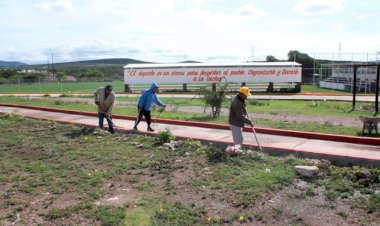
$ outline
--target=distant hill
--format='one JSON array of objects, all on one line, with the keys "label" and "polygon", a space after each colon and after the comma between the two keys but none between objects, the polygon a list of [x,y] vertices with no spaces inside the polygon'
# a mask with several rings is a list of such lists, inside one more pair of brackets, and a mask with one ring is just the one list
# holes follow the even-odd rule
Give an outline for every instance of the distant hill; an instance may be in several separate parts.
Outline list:
[{"label": "distant hill", "polygon": [[27,64],[21,62],[13,61],[0,61],[0,67],[13,67],[22,66],[26,66]]},{"label": "distant hill", "polygon": [[180,62],[177,63],[201,63],[203,62],[195,61],[184,61]]},{"label": "distant hill", "polygon": [[128,58],[112,58],[108,59],[101,59],[80,61],[72,62],[67,62],[57,63],[46,65],[48,64],[30,65],[26,67],[24,66],[18,67],[21,69],[34,69],[54,71],[58,72],[59,71],[63,72],[67,75],[79,78],[88,69],[95,69],[100,71],[104,73],[106,78],[122,79],[124,74],[124,66],[128,64],[146,64],[151,62],[142,61]]},{"label": "distant hill", "polygon": [[[110,59],[102,59],[90,60],[71,62],[64,62],[51,64],[47,64],[29,65],[25,64],[15,65],[19,70],[24,69],[46,70],[65,73],[68,76],[79,78],[84,74],[86,70],[90,69],[94,69],[103,72],[106,78],[117,79],[123,79],[124,73],[124,66],[128,64],[148,64],[153,62],[142,61],[128,58],[112,58]],[[185,61],[179,63],[199,63],[196,61]]]},{"label": "distant hill", "polygon": [[145,63],[152,63],[150,62],[143,61],[127,58],[112,58],[108,59],[98,59],[94,60],[78,61],[74,62],[56,63],[55,65],[75,64],[77,65],[80,64],[86,65],[91,64],[120,64],[124,65],[128,64]]}]

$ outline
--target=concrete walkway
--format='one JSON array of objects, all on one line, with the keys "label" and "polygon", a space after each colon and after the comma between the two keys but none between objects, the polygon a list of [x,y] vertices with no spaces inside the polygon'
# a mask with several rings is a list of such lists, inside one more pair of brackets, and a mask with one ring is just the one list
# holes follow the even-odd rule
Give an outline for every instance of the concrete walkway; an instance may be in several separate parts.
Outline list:
[{"label": "concrete walkway", "polygon": [[[380,145],[374,145],[358,144],[347,142],[342,142],[286,136],[261,133],[257,132],[258,139],[265,153],[276,155],[285,155],[292,154],[299,157],[306,158],[314,158],[330,160],[333,164],[349,166],[354,165],[362,165],[374,167],[380,167]],[[179,138],[188,138],[195,139],[207,142],[219,143],[225,146],[232,143],[232,138],[230,130],[211,128],[202,128],[197,126],[165,124],[166,123],[154,123],[153,126],[157,131],[165,130],[166,128],[170,129],[173,134]],[[37,119],[50,120],[67,123],[81,124],[87,126],[97,126],[97,117],[86,115],[72,114],[42,110],[37,110],[21,108],[0,106],[0,113],[14,113]],[[117,125],[119,132],[128,133],[135,133],[136,131],[131,130],[134,122],[132,116],[130,120],[122,119],[113,119],[114,123]],[[244,132],[244,145],[257,149],[257,144],[253,132]],[[138,133],[155,134],[146,131],[146,124],[143,120],[139,126]],[[258,127],[257,131],[261,131]]]}]

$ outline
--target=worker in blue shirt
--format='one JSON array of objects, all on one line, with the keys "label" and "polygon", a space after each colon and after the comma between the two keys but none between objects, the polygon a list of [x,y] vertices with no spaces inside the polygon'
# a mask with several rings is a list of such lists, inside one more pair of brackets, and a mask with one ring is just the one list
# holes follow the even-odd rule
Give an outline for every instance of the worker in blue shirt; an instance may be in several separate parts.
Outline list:
[{"label": "worker in blue shirt", "polygon": [[153,131],[155,130],[151,128],[151,111],[150,111],[152,103],[154,103],[158,105],[159,106],[166,107],[166,105],[164,104],[157,98],[156,93],[159,92],[159,87],[157,83],[153,82],[150,88],[145,90],[141,96],[140,96],[138,104],[138,115],[135,122],[133,129],[138,130],[137,126],[141,120],[143,115],[144,116],[147,123],[147,131]]}]

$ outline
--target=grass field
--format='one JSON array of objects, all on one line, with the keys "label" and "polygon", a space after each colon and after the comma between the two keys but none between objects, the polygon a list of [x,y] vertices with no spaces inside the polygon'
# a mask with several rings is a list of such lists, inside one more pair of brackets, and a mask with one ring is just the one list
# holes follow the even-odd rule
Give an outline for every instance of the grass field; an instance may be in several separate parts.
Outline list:
[{"label": "grass field", "polygon": [[[7,93],[27,92],[40,93],[65,93],[72,92],[70,93],[79,92],[93,92],[96,88],[105,86],[108,84],[112,84],[114,87],[114,91],[119,92],[124,92],[124,81],[120,81],[114,80],[115,81],[103,82],[77,82],[67,81],[52,83],[22,83],[21,81],[19,85],[17,81],[12,81],[13,85],[7,84],[0,84],[0,92]],[[349,93],[336,90],[321,88],[316,86],[308,85],[302,85],[302,91],[305,92],[333,93],[342,94],[349,94]],[[149,84],[145,85],[148,89]],[[178,86],[181,87],[181,85]]]},{"label": "grass field", "polygon": [[19,85],[15,84],[16,85],[0,85],[0,92],[10,93],[23,92],[46,93],[57,93],[80,92],[92,92],[98,88],[106,86],[108,84],[112,84],[116,92],[124,92],[124,81],[113,81],[111,82],[79,82],[47,83],[35,83],[31,84],[23,83]]},{"label": "grass field", "polygon": [[[184,141],[175,151],[165,148],[158,143],[159,139],[143,135],[109,134],[97,129],[53,122],[27,119],[16,115],[0,115],[0,186],[1,190],[0,203],[0,225],[7,225],[147,225],[157,226],[164,225],[265,225],[282,224],[285,220],[291,225],[310,225],[307,220],[316,214],[318,222],[322,219],[342,225],[353,224],[367,225],[378,221],[380,212],[380,197],[375,191],[379,189],[378,173],[380,169],[368,169],[372,176],[367,187],[357,180],[355,173],[361,171],[359,167],[347,168],[333,167],[321,162],[321,176],[312,181],[295,182],[296,176],[294,166],[300,164],[309,164],[302,160],[289,156],[285,158],[272,157],[255,153],[251,157],[247,155],[232,157],[226,155],[223,149],[190,140]],[[305,212],[305,205],[311,211]],[[300,183],[305,185],[299,189]],[[281,196],[281,189],[285,190]]]}]

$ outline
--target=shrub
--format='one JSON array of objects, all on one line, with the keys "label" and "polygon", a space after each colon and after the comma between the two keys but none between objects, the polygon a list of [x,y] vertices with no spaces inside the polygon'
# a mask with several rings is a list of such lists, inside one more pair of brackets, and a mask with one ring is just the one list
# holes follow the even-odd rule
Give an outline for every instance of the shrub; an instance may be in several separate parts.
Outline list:
[{"label": "shrub", "polygon": [[210,107],[211,107],[213,117],[215,118],[219,116],[223,101],[226,99],[226,95],[227,91],[228,83],[223,84],[219,81],[216,91],[207,88],[207,86],[200,89],[197,94],[202,97],[202,99],[205,104],[205,108]]},{"label": "shrub", "polygon": [[157,135],[156,136],[156,140],[158,144],[162,144],[165,143],[170,142],[170,141],[175,139],[175,137],[170,130],[171,129],[166,128],[165,131],[159,131]]}]

